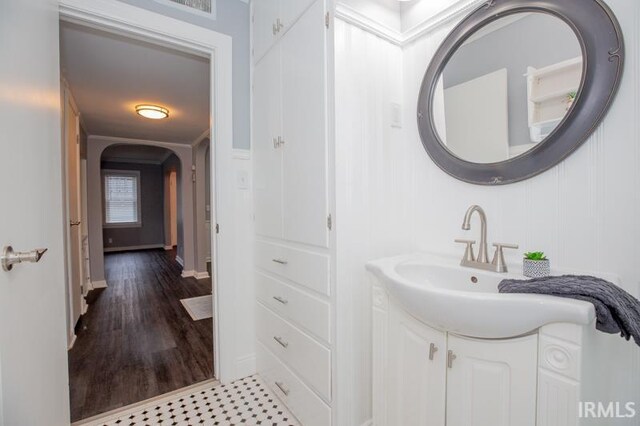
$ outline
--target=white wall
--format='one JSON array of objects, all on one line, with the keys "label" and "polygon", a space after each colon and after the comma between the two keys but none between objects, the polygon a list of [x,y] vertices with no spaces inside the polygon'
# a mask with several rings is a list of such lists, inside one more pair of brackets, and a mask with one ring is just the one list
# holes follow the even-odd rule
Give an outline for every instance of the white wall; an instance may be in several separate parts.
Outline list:
[{"label": "white wall", "polygon": [[[639,281],[636,263],[640,253],[636,240],[640,235],[640,129],[640,2],[609,0],[609,4],[620,21],[625,36],[627,60],[620,91],[606,119],[589,140],[569,158],[548,172],[523,182],[501,187],[479,187],[458,181],[445,174],[427,157],[418,135],[415,110],[420,83],[432,54],[454,24],[450,22],[401,49],[343,22],[336,23],[337,167],[339,253],[337,286],[350,314],[341,321],[353,349],[353,358],[339,379],[348,381],[353,394],[354,424],[360,424],[370,416],[370,294],[363,263],[369,259],[419,250],[435,251],[462,256],[461,248],[452,241],[466,234],[460,229],[463,216],[468,205],[479,204],[487,210],[489,241],[520,243],[521,250],[505,253],[512,269],[519,268],[522,251],[545,250],[555,266],[583,272],[594,271],[618,274],[626,290],[638,297]],[[603,383],[613,401],[640,401],[640,349],[616,336],[599,334],[603,354],[611,363],[602,366]],[[399,131],[390,128],[388,117],[389,103],[402,98],[404,127]],[[472,224],[473,236],[478,232],[478,224]],[[608,424],[630,424],[623,419]]]}]

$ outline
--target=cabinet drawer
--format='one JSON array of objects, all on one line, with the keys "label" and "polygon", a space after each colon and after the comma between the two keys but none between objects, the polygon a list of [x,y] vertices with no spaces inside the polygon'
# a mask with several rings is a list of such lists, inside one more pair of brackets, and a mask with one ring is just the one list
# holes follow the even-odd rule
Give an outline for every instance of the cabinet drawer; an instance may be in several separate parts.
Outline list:
[{"label": "cabinet drawer", "polygon": [[257,266],[271,272],[275,273],[291,280],[303,286],[328,296],[330,293],[330,281],[329,256],[327,255],[292,248],[287,246],[260,241],[256,241],[255,247],[255,261]]},{"label": "cabinet drawer", "polygon": [[331,351],[280,317],[258,302],[256,317],[256,327],[259,340],[287,365],[290,367],[323,397],[327,400],[331,399]]},{"label": "cabinet drawer", "polygon": [[330,304],[324,300],[264,274],[256,271],[256,295],[261,302],[285,318],[307,330],[325,342],[330,343]]},{"label": "cabinet drawer", "polygon": [[327,426],[331,424],[331,409],[310,389],[288,368],[261,343],[257,341],[257,369],[260,376],[289,409],[300,421],[304,426]]}]

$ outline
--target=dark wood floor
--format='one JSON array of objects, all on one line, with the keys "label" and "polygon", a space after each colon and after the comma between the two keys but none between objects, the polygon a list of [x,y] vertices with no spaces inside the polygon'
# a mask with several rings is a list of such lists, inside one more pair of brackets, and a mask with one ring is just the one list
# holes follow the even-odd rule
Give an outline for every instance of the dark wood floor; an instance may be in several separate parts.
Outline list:
[{"label": "dark wood floor", "polygon": [[211,280],[183,279],[174,252],[161,250],[105,254],[105,269],[108,288],[91,291],[89,311],[81,320],[76,341],[69,355],[71,418],[75,421],[175,390],[213,377],[213,324],[211,319],[193,321],[180,303],[180,299],[211,294]]}]

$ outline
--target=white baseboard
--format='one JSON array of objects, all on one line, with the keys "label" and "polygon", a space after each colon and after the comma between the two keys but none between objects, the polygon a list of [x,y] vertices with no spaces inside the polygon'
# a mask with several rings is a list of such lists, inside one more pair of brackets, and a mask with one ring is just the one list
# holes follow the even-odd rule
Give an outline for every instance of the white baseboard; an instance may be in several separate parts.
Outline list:
[{"label": "white baseboard", "polygon": [[107,288],[107,284],[106,280],[101,280],[99,281],[92,281],[91,283],[91,287],[94,289],[103,288]]},{"label": "white baseboard", "polygon": [[196,272],[195,270],[191,270],[187,271],[188,270],[183,270],[181,274],[181,275],[183,278],[194,277],[196,276]]},{"label": "white baseboard", "polygon": [[167,245],[169,246],[164,246],[164,250],[168,251],[173,249],[173,246]]},{"label": "white baseboard", "polygon": [[256,354],[249,354],[236,359],[236,372],[237,372],[236,376],[240,378],[250,376],[256,374],[257,367],[256,366]]},{"label": "white baseboard", "polygon": [[164,244],[152,244],[148,245],[142,245],[122,247],[114,247],[104,248],[104,253],[113,252],[125,251],[142,250],[153,249],[164,248]]},{"label": "white baseboard", "polygon": [[77,336],[74,333],[71,339],[71,341],[68,345],[68,350],[71,350],[73,347],[76,341]]},{"label": "white baseboard", "polygon": [[176,255],[175,259],[178,264],[182,267],[184,268],[184,261],[180,256]]},{"label": "white baseboard", "polygon": [[206,271],[202,272],[196,272],[194,276],[195,276],[195,278],[199,280],[201,279],[205,279],[210,278],[210,276],[208,272]]}]

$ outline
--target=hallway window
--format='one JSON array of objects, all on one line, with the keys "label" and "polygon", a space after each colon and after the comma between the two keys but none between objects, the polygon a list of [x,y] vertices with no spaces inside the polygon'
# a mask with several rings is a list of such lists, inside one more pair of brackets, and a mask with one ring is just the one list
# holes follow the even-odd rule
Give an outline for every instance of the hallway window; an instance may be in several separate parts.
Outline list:
[{"label": "hallway window", "polygon": [[140,197],[140,173],[136,171],[103,170],[104,206],[104,224],[106,227],[131,226],[141,226],[140,208],[141,204]]}]

